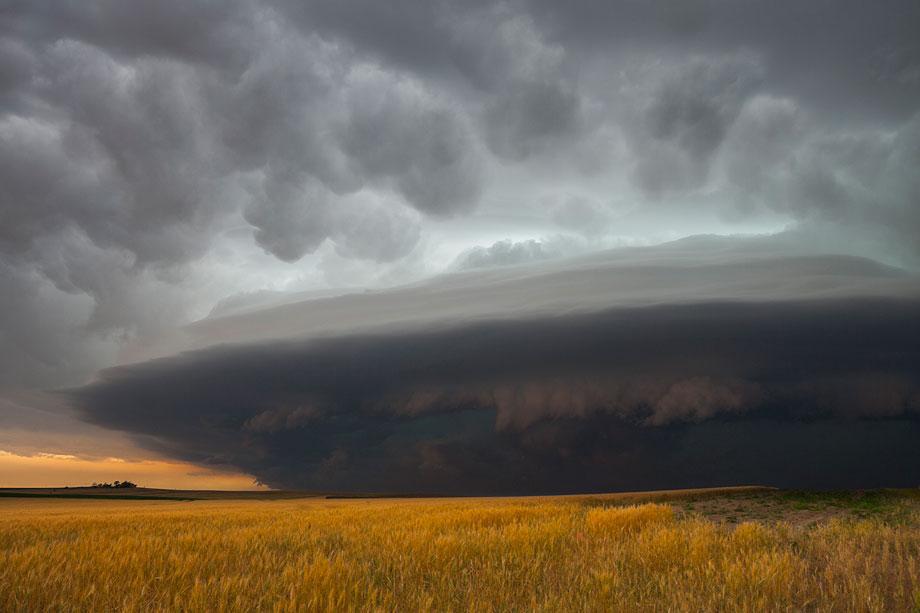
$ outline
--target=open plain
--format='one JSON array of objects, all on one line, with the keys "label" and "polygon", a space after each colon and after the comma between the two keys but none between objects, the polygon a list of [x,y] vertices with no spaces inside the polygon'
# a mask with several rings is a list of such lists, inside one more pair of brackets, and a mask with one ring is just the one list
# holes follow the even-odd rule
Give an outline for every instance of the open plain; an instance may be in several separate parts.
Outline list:
[{"label": "open plain", "polygon": [[182,500],[47,499],[7,497],[0,499],[0,609],[4,611],[273,610],[509,610],[662,611],[736,610],[902,611],[920,608],[920,493],[916,490],[823,493],[791,492],[760,487],[628,494],[514,498],[371,499],[277,498]]}]

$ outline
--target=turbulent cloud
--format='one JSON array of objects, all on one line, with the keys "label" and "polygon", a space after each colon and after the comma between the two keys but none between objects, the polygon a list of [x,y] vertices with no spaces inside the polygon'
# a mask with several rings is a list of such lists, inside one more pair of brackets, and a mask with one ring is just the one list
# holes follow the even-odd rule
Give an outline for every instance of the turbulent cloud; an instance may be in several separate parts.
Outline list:
[{"label": "turbulent cloud", "polygon": [[[785,433],[772,439],[777,448],[786,449],[787,439],[809,429],[840,428],[847,438],[828,442],[830,459],[851,457],[850,440],[875,444],[862,428],[897,428],[916,433],[920,396],[920,376],[917,372],[916,301],[905,305],[873,302],[834,304],[835,319],[826,318],[827,305],[786,305],[780,306],[706,305],[496,325],[477,325],[444,332],[386,337],[358,337],[310,343],[216,349],[111,372],[76,396],[90,422],[130,432],[155,449],[195,462],[231,464],[275,486],[321,489],[423,491],[427,492],[562,491],[571,486],[556,471],[605,487],[618,486],[635,464],[666,465],[672,478],[676,468],[673,450],[653,444],[638,451],[632,447],[663,436],[659,428],[680,442],[702,431],[743,427],[760,419]],[[824,485],[843,482],[834,465],[820,465],[807,478],[790,465],[766,480],[779,485]],[[427,470],[415,458],[429,445],[455,450],[454,480]],[[886,472],[887,467],[868,457],[862,471],[874,480],[910,480],[917,475]],[[916,466],[916,447],[897,437],[888,452],[908,466]],[[737,451],[736,479],[755,475],[761,458]],[[703,470],[705,453],[687,449],[680,460],[686,470]],[[561,432],[576,439],[602,435],[612,438],[579,446],[554,442]],[[886,389],[884,376],[899,383],[884,399],[872,395],[873,385]],[[315,412],[298,408],[308,398],[326,407]],[[640,453],[631,461],[615,460],[623,452]],[[333,471],[327,464],[331,457],[346,458]],[[593,454],[609,456],[602,464],[590,461]],[[623,446],[616,438],[633,437],[632,445]],[[902,357],[893,363],[887,355],[892,349]],[[700,484],[679,478],[672,485]],[[778,328],[769,317],[781,318],[785,325]]]},{"label": "turbulent cloud", "polygon": [[328,236],[331,224],[330,197],[323,187],[315,185],[305,186],[277,181],[265,181],[244,212],[245,219],[256,228],[254,238],[259,245],[283,261],[294,262],[300,259],[308,252],[314,251]]},{"label": "turbulent cloud", "polygon": [[400,259],[412,251],[419,241],[420,233],[418,219],[408,211],[386,203],[364,202],[353,203],[349,210],[343,212],[338,221],[338,228],[334,234],[337,251],[343,257],[372,260],[378,262],[388,262]]},{"label": "turbulent cloud", "polygon": [[460,270],[513,265],[561,257],[563,252],[552,245],[532,239],[527,241],[513,242],[509,240],[496,242],[489,247],[479,247],[473,248],[461,254],[455,263],[455,267]]},{"label": "turbulent cloud", "polygon": [[[704,473],[712,453],[729,454],[737,478],[763,479],[766,465],[776,472],[767,481],[781,485],[822,485],[847,481],[835,472],[833,461],[851,456],[853,439],[872,448],[900,428],[887,453],[908,466],[916,465],[916,447],[907,443],[920,418],[920,288],[915,277],[866,263],[801,256],[752,255],[730,258],[706,242],[690,267],[679,250],[653,249],[605,271],[596,260],[569,262],[557,273],[573,284],[627,290],[630,275],[646,273],[690,277],[695,288],[716,280],[748,286],[747,299],[720,299],[717,283],[695,299],[680,290],[667,299],[647,283],[619,308],[556,308],[503,318],[507,305],[552,285],[550,273],[531,267],[512,271],[491,307],[474,304],[445,315],[431,298],[450,299],[451,284],[471,298],[479,286],[495,292],[493,272],[464,273],[445,285],[279,307],[308,315],[324,332],[296,340],[228,344],[104,372],[100,380],[72,394],[89,421],[129,432],[151,447],[186,460],[234,465],[273,485],[316,489],[418,492],[564,491],[574,487],[622,487],[655,466],[660,480],[676,485],[715,484],[720,478]],[[807,432],[828,432],[824,459],[809,475],[797,475],[793,464],[761,461],[761,447],[737,448],[737,439],[713,440],[704,451],[692,448],[694,437],[745,429],[765,423],[773,446],[799,453]],[[322,310],[376,312],[382,325],[394,300],[412,319],[380,328],[338,333],[322,326]],[[864,464],[849,484],[891,479],[886,461],[858,454]],[[809,298],[773,273],[794,270],[799,284],[821,288]],[[277,322],[280,310],[250,315]],[[585,292],[575,292],[572,303],[587,306]],[[472,319],[478,308],[489,308],[491,316]],[[262,328],[261,338],[287,336]],[[286,325],[300,328],[289,315]],[[897,479],[913,478],[900,470]]]},{"label": "turbulent cloud", "polygon": [[341,137],[344,150],[367,176],[374,178],[391,178],[397,189],[419,210],[437,215],[446,215],[471,208],[478,197],[478,162],[462,118],[455,111],[431,98],[410,83],[393,85],[388,82],[392,75],[376,74],[360,79],[352,98],[353,105]]},{"label": "turbulent cloud", "polygon": [[[915,293],[914,276],[863,258],[824,255],[821,248],[793,235],[747,238],[693,237],[654,247],[620,248],[586,254],[568,259],[545,260],[530,266],[501,266],[442,275],[422,283],[372,292],[353,292],[312,300],[306,299],[195,322],[186,329],[188,343],[163,348],[162,355],[219,344],[320,335],[341,335],[361,331],[387,331],[403,329],[408,325],[435,326],[452,321],[534,318],[562,313],[594,312],[606,309],[676,303],[792,301],[797,300],[829,300],[857,296],[910,299]],[[777,259],[779,254],[789,257],[786,261]]]},{"label": "turbulent cloud", "polygon": [[[11,2],[0,8],[0,391],[78,385],[106,366],[223,341],[248,343],[313,334],[342,336],[428,324],[446,335],[445,322],[510,321],[667,304],[754,300],[808,301],[903,296],[900,276],[861,257],[919,270],[920,8],[911,0],[872,3],[850,0],[828,8],[790,0],[722,0],[435,2],[365,0],[293,2],[287,0]],[[519,402],[493,399],[559,393],[558,407],[582,406],[581,383],[597,398],[635,397],[647,411],[589,413],[564,427],[545,416],[528,426],[528,441],[556,439],[560,448],[578,447],[583,419],[618,419],[643,434],[691,423],[702,430],[769,397],[771,385],[730,372],[690,373],[637,388],[601,373],[470,382],[478,409],[425,413],[424,428],[451,430],[450,418],[503,437],[487,427],[497,415],[518,415]],[[817,404],[850,406],[843,398],[885,397],[884,406],[910,405],[911,377],[877,368],[849,378],[850,391],[834,373],[818,373],[794,389]],[[586,252],[615,244],[649,245],[701,233],[781,232],[782,251],[801,258],[793,268],[770,267],[751,253],[775,254],[776,245],[723,243],[701,251],[682,241],[661,249],[589,256]],[[412,475],[413,462],[476,473],[483,465],[465,465],[463,446],[430,440],[400,470]],[[326,458],[320,472],[330,478],[359,456],[357,444]],[[230,296],[257,296],[244,308],[191,325]],[[323,420],[299,427],[248,429],[248,436],[293,436]],[[266,425],[293,405],[280,401],[257,409]],[[386,391],[415,398],[449,394],[420,387]],[[478,454],[506,462],[497,445],[483,443]],[[359,432],[373,432],[362,412],[348,417]],[[567,255],[597,277],[574,276]],[[323,299],[297,305],[304,292],[327,292]],[[321,416],[339,401],[309,405]],[[384,430],[394,417],[374,414]]]},{"label": "turbulent cloud", "polygon": [[755,89],[761,78],[762,69],[756,61],[749,58],[712,59],[696,58],[684,65],[677,66],[673,73],[664,76],[643,116],[644,123],[643,138],[637,148],[642,154],[635,170],[635,179],[642,189],[654,195],[674,189],[697,187],[706,181],[711,156],[719,148],[748,95]]}]

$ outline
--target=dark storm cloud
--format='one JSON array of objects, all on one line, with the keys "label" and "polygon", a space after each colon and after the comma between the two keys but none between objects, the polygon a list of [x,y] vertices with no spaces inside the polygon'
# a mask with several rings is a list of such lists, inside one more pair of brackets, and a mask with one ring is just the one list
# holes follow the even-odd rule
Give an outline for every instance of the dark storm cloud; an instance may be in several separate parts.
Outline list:
[{"label": "dark storm cloud", "polygon": [[765,97],[750,100],[741,113],[722,151],[720,167],[727,181],[727,187],[740,208],[761,207],[788,213],[801,220],[834,223],[844,231],[860,228],[864,233],[885,232],[888,238],[916,252],[918,246],[916,229],[920,220],[920,183],[914,170],[920,162],[920,115],[915,116],[893,133],[854,128],[844,133],[809,133],[806,127],[807,115],[789,100]]},{"label": "dark storm cloud", "polygon": [[635,179],[641,188],[653,195],[670,190],[696,187],[703,184],[707,178],[711,158],[721,145],[747,97],[760,82],[762,69],[756,60],[746,57],[706,60],[697,58],[679,68],[672,74],[664,76],[643,116],[643,129],[638,138],[636,148],[640,155],[635,171]]},{"label": "dark storm cloud", "polygon": [[[527,264],[526,255],[549,256],[551,249],[564,249],[564,243],[499,243],[487,249],[469,251],[478,269],[441,275],[423,282],[378,291],[352,292],[284,300],[278,297],[273,307],[268,300],[259,307],[198,321],[185,329],[187,343],[162,346],[156,356],[219,344],[349,334],[359,331],[404,331],[411,326],[440,326],[452,322],[535,318],[563,313],[594,312],[611,308],[730,301],[752,302],[821,300],[866,297],[913,299],[920,293],[915,276],[864,258],[825,255],[819,246],[809,245],[806,238],[791,233],[762,237],[697,236],[650,247],[619,248],[566,258],[540,258]],[[456,264],[462,267],[466,263],[463,255]]]},{"label": "dark storm cloud", "polygon": [[353,158],[363,172],[372,177],[389,177],[395,179],[396,188],[421,211],[436,215],[446,215],[471,208],[478,197],[478,161],[473,153],[468,130],[458,113],[446,105],[428,101],[426,95],[409,84],[389,85],[387,76],[375,74],[357,86],[352,98],[353,104],[341,136],[344,151]]},{"label": "dark storm cloud", "polygon": [[508,95],[493,102],[485,114],[485,126],[487,142],[494,152],[503,157],[520,160],[534,152],[550,146],[558,146],[563,139],[577,130],[580,119],[579,99],[574,92],[547,83],[545,82],[512,84],[512,91]]},{"label": "dark storm cloud", "polygon": [[[314,299],[214,318],[189,331],[206,348],[103,372],[95,383],[71,393],[71,399],[89,422],[130,433],[144,446],[189,461],[232,465],[276,486],[334,490],[376,490],[454,493],[574,491],[584,489],[718,484],[740,479],[786,485],[869,485],[916,477],[909,471],[886,472],[896,462],[916,466],[916,449],[909,442],[920,426],[920,287],[915,276],[862,259],[796,254],[786,238],[742,239],[699,237],[656,247],[620,249],[563,260],[461,272],[403,288]],[[798,466],[810,436],[820,436],[821,454],[806,473]],[[766,448],[785,451],[790,459],[761,456]],[[836,465],[850,466],[851,472],[836,474]],[[769,442],[750,440],[763,430]]]},{"label": "dark storm cloud", "polygon": [[221,2],[204,1],[191,3],[176,1],[140,0],[129,4],[108,0],[99,0],[89,3],[76,3],[51,1],[39,2],[13,0],[4,4],[3,11],[9,17],[0,28],[0,32],[43,43],[66,39],[80,40],[106,50],[118,56],[135,57],[146,55],[166,56],[181,60],[198,61],[222,65],[232,58],[242,59],[246,53],[251,52],[252,22],[257,16],[255,7],[249,3],[236,0]]},{"label": "dark storm cloud", "polygon": [[[920,104],[920,53],[915,35],[919,12],[914,3],[820,5],[696,0],[689,2],[540,3],[287,2],[171,2],[15,3],[5,5],[0,78],[5,153],[4,250],[72,224],[100,246],[124,249],[143,262],[189,261],[206,250],[214,220],[242,208],[259,244],[285,261],[298,259],[335,233],[340,197],[364,188],[395,191],[406,204],[438,217],[472,210],[483,191],[483,145],[497,157],[520,161],[538,153],[564,155],[596,127],[627,122],[621,129],[632,134],[628,171],[639,188],[653,194],[697,189],[709,179],[711,163],[749,98],[758,92],[791,99],[814,117],[830,109],[835,131],[851,123],[885,129],[859,138],[880,140],[903,125],[905,150],[914,150],[910,120]],[[862,191],[833,181],[852,166],[815,146],[800,170],[780,179],[794,204],[780,208],[803,220],[841,200],[844,222],[896,228],[914,220],[915,185],[886,192],[889,178],[902,183],[912,160],[904,158],[884,181],[861,183]],[[901,154],[870,143],[853,152],[851,163],[869,166]],[[877,190],[885,193],[895,214],[871,214]],[[829,147],[850,136],[831,132]]]},{"label": "dark storm cloud", "polygon": [[547,0],[537,0],[526,4],[552,41],[563,41],[586,56],[596,55],[603,49],[624,52],[653,50],[659,54],[667,48],[702,54],[754,50],[765,58],[766,77],[775,93],[800,97],[819,108],[833,109],[835,118],[848,119],[864,115],[904,119],[916,113],[920,97],[920,43],[915,34],[920,22],[920,10],[912,0],[895,0],[882,4],[848,0],[840,2],[814,2],[741,0],[733,3],[716,0],[690,0],[682,3],[668,0],[603,2],[579,0],[562,4]]},{"label": "dark storm cloud", "polygon": [[[161,293],[161,280],[184,278],[186,265],[207,254],[221,229],[241,215],[253,228],[255,242],[284,261],[295,261],[330,238],[342,256],[387,263],[408,254],[419,240],[419,221],[407,207],[443,217],[471,209],[480,194],[479,160],[464,116],[411,75],[399,77],[312,37],[289,31],[276,15],[248,3],[143,3],[135,6],[104,2],[93,4],[16,3],[5,5],[0,40],[0,252],[6,270],[0,308],[12,328],[35,330],[30,342],[12,344],[10,333],[1,340],[5,355],[25,350],[29,362],[45,363],[50,343],[55,363],[72,362],[65,354],[86,354],[82,368],[40,368],[54,380],[69,381],[108,361],[95,348],[114,334],[132,336],[153,331],[152,321],[173,326],[186,315],[171,302],[172,290]],[[43,314],[58,308],[44,304],[56,291],[76,296],[56,321],[66,320],[71,333],[59,334]],[[1,382],[23,381],[18,368],[3,371]],[[384,190],[384,196],[352,197],[362,191]],[[42,302],[24,310],[17,303],[30,300]],[[20,297],[23,282],[35,285]]]},{"label": "dark storm cloud", "polygon": [[[73,385],[119,359],[127,338],[170,343],[175,329],[232,293],[280,287],[299,276],[306,288],[325,272],[329,286],[348,287],[347,266],[362,266],[378,286],[400,265],[411,271],[398,279],[416,281],[474,245],[457,263],[461,267],[540,261],[542,287],[497,267],[489,278],[454,276],[421,291],[416,287],[210,321],[184,331],[202,347],[209,339],[263,340],[273,332],[342,334],[417,320],[437,326],[480,318],[520,319],[654,303],[816,299],[830,276],[873,290],[859,296],[887,296],[895,275],[862,260],[811,261],[805,283],[797,266],[753,275],[777,291],[750,290],[739,272],[759,266],[748,258],[688,276],[680,266],[635,266],[634,254],[618,253],[626,266],[578,281],[555,257],[605,243],[614,231],[640,244],[696,233],[708,218],[772,229],[791,223],[789,252],[811,248],[810,236],[834,235],[840,252],[920,267],[920,37],[920,6],[915,2],[674,1],[470,2],[285,1],[11,1],[0,8],[0,387]],[[719,421],[767,398],[773,388],[751,374],[699,373],[634,389],[593,371],[585,381],[546,378],[528,394],[566,398],[563,408],[626,395],[650,410],[540,416],[520,434],[492,427],[509,411],[481,399],[504,396],[508,388],[472,377],[468,411],[425,409],[424,397],[452,398],[450,389],[379,390],[423,409],[420,417],[344,408],[339,392],[260,408],[226,431],[215,428],[213,457],[235,454],[240,440],[271,460],[238,462],[279,483],[290,480],[279,459],[292,451],[262,440],[313,427],[329,432],[312,442],[354,437],[323,457],[320,474],[344,484],[366,473],[349,464],[376,461],[355,452],[364,446],[409,466],[488,475],[488,459],[516,466],[519,442],[557,440],[559,449],[593,448],[585,423],[624,443],[652,436],[651,448],[699,417],[699,441],[723,431],[751,432],[748,420],[728,426]],[[881,368],[840,380],[825,372],[781,390],[792,398],[848,407],[851,398],[912,394],[913,374]],[[175,359],[191,372],[223,353]],[[190,447],[170,433],[156,443],[188,456]],[[845,438],[856,431],[820,423],[812,432]],[[806,432],[791,418],[770,432]],[[690,251],[691,269],[715,256]],[[825,298],[853,297],[835,285]],[[646,224],[629,229],[626,211]],[[891,420],[872,431],[888,437]],[[470,440],[449,439],[454,428]]]},{"label": "dark storm cloud", "polygon": [[[912,483],[919,476],[916,434],[920,433],[920,302],[916,300],[853,300],[799,303],[713,303],[614,310],[603,313],[467,325],[405,334],[361,335],[319,340],[219,347],[105,372],[99,381],[72,394],[88,421],[128,432],[157,449],[194,462],[231,464],[275,486],[341,490],[461,493],[566,491],[576,489],[621,487],[631,484],[687,486],[751,479],[781,485]],[[799,463],[806,442],[821,449],[805,472]],[[840,474],[840,464],[857,466],[854,474]]]},{"label": "dark storm cloud", "polygon": [[[206,251],[215,220],[243,208],[260,244],[285,260],[296,260],[335,232],[339,197],[367,188],[395,189],[411,206],[436,215],[448,215],[473,207],[479,192],[478,160],[464,117],[419,80],[369,64],[334,45],[287,30],[277,16],[246,3],[174,5],[152,2],[129,8],[121,4],[104,2],[80,7],[18,4],[6,8],[3,81],[11,102],[0,124],[4,157],[3,248],[20,251],[36,238],[74,226],[101,247],[124,249],[143,263],[186,262]],[[228,65],[214,64],[234,47],[237,60]]]}]

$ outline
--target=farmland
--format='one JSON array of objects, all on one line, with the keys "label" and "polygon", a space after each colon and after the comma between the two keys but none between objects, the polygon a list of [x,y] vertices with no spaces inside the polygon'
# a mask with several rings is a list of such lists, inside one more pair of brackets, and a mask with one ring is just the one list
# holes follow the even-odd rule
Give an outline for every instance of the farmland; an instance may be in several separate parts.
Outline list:
[{"label": "farmland", "polygon": [[0,498],[0,610],[453,610],[850,610],[861,611],[908,610],[920,608],[920,495],[917,490],[819,493],[742,489],[639,494],[521,498],[374,499],[274,498],[183,500]]}]

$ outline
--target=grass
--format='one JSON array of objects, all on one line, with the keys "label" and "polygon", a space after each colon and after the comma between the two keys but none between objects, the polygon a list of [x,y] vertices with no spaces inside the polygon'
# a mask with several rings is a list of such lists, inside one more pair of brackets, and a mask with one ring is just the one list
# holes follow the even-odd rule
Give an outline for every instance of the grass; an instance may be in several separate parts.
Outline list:
[{"label": "grass", "polygon": [[822,492],[792,491],[785,494],[785,498],[799,508],[815,510],[825,509],[829,507],[845,508],[866,515],[885,511],[888,506],[899,501],[905,497],[906,493],[896,490],[875,490],[871,491],[836,491]]},{"label": "grass", "polygon": [[[593,496],[560,498],[178,501],[0,499],[0,611],[188,610],[418,610],[733,611],[836,610],[859,611],[920,610],[920,509],[913,494],[883,494],[873,498],[811,496],[798,493],[753,491],[717,495],[651,496],[665,501],[633,505],[635,498]],[[808,524],[772,520],[751,521],[737,507],[778,506],[795,515],[795,504],[851,504],[870,516],[836,515]],[[684,507],[707,508],[721,503],[740,523],[732,524]]]}]

